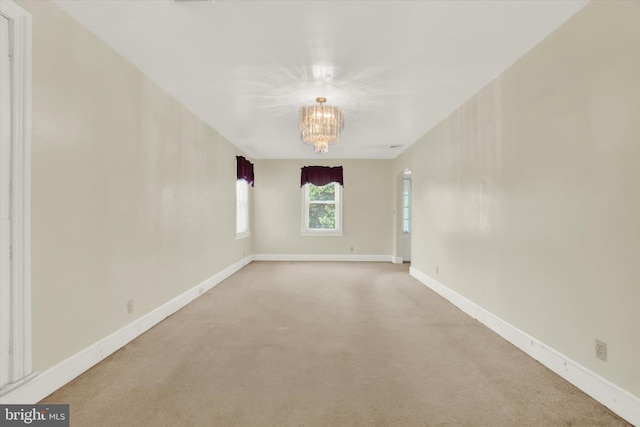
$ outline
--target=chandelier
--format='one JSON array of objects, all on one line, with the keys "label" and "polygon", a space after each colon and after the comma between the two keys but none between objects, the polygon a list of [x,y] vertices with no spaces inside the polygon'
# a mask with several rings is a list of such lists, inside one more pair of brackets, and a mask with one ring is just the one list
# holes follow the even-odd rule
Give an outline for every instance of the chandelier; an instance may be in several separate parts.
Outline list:
[{"label": "chandelier", "polygon": [[300,111],[300,129],[303,142],[314,146],[315,153],[327,153],[329,145],[337,142],[343,126],[341,111],[338,107],[329,106],[325,106],[326,98],[320,97],[316,98],[317,105],[302,107]]}]

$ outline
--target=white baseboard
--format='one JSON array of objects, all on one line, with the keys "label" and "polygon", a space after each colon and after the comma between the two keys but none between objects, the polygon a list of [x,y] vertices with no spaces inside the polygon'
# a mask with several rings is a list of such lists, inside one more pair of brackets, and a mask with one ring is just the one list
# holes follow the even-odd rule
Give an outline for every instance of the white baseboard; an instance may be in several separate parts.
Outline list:
[{"label": "white baseboard", "polygon": [[576,362],[496,316],[415,268],[411,266],[410,274],[425,285],[455,305],[470,316],[476,319],[533,358],[629,422],[640,427],[640,398],[639,398],[584,367]]},{"label": "white baseboard", "polygon": [[252,258],[255,261],[349,261],[372,262],[393,262],[393,256],[389,255],[341,255],[321,254],[317,255],[313,254],[254,254]]},{"label": "white baseboard", "polygon": [[246,257],[230,266],[152,311],[137,319],[121,329],[106,337],[47,370],[36,374],[22,384],[0,397],[0,404],[34,404],[69,382],[169,316],[188,304],[252,261],[250,257]]},{"label": "white baseboard", "polygon": [[395,264],[402,264],[404,262],[403,257],[393,257],[392,255],[392,262]]}]

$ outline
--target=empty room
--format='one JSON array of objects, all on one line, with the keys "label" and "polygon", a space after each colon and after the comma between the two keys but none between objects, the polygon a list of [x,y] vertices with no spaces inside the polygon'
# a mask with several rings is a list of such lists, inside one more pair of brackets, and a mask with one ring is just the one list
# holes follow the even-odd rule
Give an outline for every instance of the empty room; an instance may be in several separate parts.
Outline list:
[{"label": "empty room", "polygon": [[0,281],[0,425],[151,426],[640,426],[640,2],[627,0],[0,0]]}]

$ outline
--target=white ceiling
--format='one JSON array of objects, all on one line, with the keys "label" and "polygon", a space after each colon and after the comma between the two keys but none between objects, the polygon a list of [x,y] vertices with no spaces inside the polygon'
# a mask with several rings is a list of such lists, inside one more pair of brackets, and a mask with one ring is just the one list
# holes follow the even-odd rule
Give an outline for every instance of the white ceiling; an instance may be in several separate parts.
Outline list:
[{"label": "white ceiling", "polygon": [[[587,1],[567,0],[426,0],[314,1],[230,0],[179,2],[172,0],[56,0],[57,4],[141,70],[251,158],[393,158],[406,148],[585,5]],[[345,125],[340,142],[330,147],[328,154],[315,155],[311,146],[301,143],[298,127],[298,111],[301,106],[312,104],[317,96],[327,97],[327,104],[342,107]]]}]

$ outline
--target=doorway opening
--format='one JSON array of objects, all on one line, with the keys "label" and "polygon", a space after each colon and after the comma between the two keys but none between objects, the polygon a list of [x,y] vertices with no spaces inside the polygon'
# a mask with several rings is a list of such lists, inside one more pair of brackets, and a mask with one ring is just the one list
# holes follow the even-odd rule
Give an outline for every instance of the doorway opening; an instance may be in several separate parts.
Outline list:
[{"label": "doorway opening", "polygon": [[0,237],[0,395],[5,395],[32,377],[31,326],[30,249],[30,133],[31,95],[31,16],[11,0],[0,1]]}]

